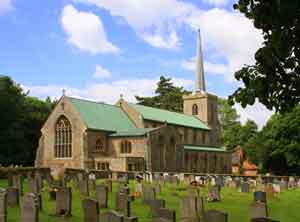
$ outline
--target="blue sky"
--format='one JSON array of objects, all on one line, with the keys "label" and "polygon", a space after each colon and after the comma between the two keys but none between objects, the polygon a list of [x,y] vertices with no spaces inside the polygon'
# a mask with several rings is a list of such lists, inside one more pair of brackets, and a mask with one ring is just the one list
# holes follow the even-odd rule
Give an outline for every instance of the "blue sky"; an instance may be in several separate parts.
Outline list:
[{"label": "blue sky", "polygon": [[[251,22],[232,9],[233,0],[200,0],[196,1],[162,0],[46,0],[0,0],[0,74],[9,75],[33,95],[44,99],[47,95],[58,98],[63,88],[67,90],[67,95],[114,103],[122,93],[128,101],[134,101],[134,95],[152,95],[155,85],[160,75],[172,77],[175,83],[191,90],[194,89],[195,67],[194,62],[196,53],[197,29],[201,29],[207,91],[211,92],[223,97],[230,95],[240,84],[234,80],[233,73],[245,64],[254,63],[253,55],[262,42],[260,32],[254,28]],[[237,106],[243,122],[248,118],[254,119],[261,127],[271,114],[258,103],[244,110]]]}]

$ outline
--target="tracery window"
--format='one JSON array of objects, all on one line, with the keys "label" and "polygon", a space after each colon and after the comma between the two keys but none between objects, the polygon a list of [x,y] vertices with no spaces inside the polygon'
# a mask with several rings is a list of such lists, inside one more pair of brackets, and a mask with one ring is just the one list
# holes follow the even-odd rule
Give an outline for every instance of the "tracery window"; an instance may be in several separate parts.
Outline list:
[{"label": "tracery window", "polygon": [[71,125],[69,121],[65,116],[61,116],[57,121],[55,125],[55,139],[54,154],[56,158],[68,158],[72,157],[72,129]]},{"label": "tracery window", "polygon": [[132,149],[132,145],[130,141],[126,140],[125,140],[121,142],[121,153],[131,153]]},{"label": "tracery window", "polygon": [[104,144],[102,139],[97,139],[96,142],[96,146],[95,147],[96,151],[104,152]]},{"label": "tracery window", "polygon": [[198,115],[198,106],[195,104],[193,104],[192,109],[192,114],[194,115]]}]

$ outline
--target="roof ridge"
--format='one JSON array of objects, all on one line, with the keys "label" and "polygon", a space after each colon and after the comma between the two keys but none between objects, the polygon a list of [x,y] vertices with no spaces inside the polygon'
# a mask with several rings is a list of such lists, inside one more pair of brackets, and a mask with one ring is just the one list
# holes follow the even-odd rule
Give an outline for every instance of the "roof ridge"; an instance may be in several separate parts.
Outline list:
[{"label": "roof ridge", "polygon": [[69,96],[65,96],[68,97],[66,98],[73,99],[86,102],[99,104],[112,106],[115,107],[119,108],[119,106],[107,103],[100,101],[94,101],[86,99],[78,98]]}]

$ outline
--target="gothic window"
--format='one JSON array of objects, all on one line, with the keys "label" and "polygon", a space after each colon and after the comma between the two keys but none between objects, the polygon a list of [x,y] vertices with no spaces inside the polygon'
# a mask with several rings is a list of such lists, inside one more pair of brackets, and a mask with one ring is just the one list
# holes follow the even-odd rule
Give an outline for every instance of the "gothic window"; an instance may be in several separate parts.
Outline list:
[{"label": "gothic window", "polygon": [[132,145],[130,141],[126,140],[123,140],[121,143],[121,153],[131,153],[132,149]]},{"label": "gothic window", "polygon": [[198,115],[198,106],[195,104],[193,104],[192,109],[192,114],[194,115]]},{"label": "gothic window", "polygon": [[56,158],[68,158],[72,157],[72,129],[71,125],[69,121],[65,116],[61,116],[57,121],[55,125],[55,141],[54,154]]},{"label": "gothic window", "polygon": [[96,151],[104,152],[104,144],[102,139],[97,139],[96,142],[96,146],[95,147]]}]

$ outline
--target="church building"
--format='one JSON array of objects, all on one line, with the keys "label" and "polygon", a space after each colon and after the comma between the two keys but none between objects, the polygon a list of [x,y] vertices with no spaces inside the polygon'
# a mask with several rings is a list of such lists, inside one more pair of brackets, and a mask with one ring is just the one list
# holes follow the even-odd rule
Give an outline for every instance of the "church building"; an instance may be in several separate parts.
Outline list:
[{"label": "church building", "polygon": [[194,93],[183,96],[183,114],[136,104],[125,101],[122,97],[114,105],[74,98],[63,95],[43,126],[41,130],[42,134],[36,156],[36,167],[49,167],[54,169],[67,168],[93,169],[119,171],[135,171],[168,172],[219,173],[231,173],[231,153],[221,147],[222,143],[220,139],[220,128],[217,109],[217,96],[207,93],[205,89],[205,85],[201,45],[200,32],[199,32],[197,52],[196,79],[196,89]]}]

